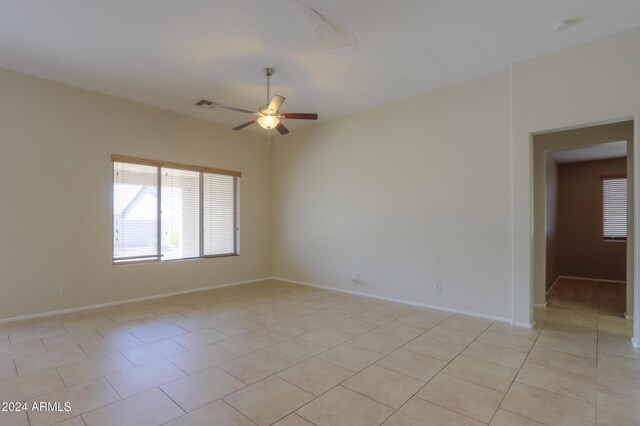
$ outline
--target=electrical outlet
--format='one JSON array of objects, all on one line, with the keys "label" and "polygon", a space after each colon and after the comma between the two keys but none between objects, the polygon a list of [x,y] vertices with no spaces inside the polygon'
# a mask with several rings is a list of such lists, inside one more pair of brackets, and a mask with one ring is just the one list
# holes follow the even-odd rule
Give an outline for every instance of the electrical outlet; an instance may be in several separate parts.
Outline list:
[{"label": "electrical outlet", "polygon": [[441,292],[442,290],[442,284],[441,282],[437,282],[436,281],[435,286],[436,291]]},{"label": "electrical outlet", "polygon": [[66,285],[60,285],[59,290],[59,294],[62,295],[67,295],[68,293],[68,286]]},{"label": "electrical outlet", "polygon": [[359,273],[356,272],[351,280],[352,284],[356,285],[360,283],[360,278]]}]

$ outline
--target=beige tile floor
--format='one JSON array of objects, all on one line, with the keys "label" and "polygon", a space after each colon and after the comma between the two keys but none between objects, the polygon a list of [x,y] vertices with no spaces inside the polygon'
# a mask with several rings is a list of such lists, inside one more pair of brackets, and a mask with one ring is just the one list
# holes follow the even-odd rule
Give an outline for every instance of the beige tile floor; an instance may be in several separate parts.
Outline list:
[{"label": "beige tile floor", "polygon": [[101,309],[0,325],[0,401],[71,402],[72,411],[0,413],[0,425],[226,425],[507,425],[640,425],[640,350],[633,349],[629,341],[632,323],[619,318],[587,313],[549,309],[536,311],[536,329],[524,329],[493,321],[273,281],[264,282]]}]

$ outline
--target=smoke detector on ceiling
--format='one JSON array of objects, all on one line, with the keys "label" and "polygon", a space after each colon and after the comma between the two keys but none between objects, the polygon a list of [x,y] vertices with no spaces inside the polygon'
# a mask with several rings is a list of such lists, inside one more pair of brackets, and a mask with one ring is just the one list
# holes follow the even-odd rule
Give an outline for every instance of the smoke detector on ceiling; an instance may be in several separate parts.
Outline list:
[{"label": "smoke detector on ceiling", "polygon": [[582,22],[584,18],[580,17],[573,17],[575,18],[570,18],[559,21],[554,24],[554,30],[557,31],[562,31],[574,26]]}]

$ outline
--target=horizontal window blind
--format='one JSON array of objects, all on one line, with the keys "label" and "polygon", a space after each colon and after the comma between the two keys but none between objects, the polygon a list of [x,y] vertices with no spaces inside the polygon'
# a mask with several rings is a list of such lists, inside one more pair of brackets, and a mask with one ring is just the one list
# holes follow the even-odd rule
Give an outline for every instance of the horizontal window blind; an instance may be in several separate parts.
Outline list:
[{"label": "horizontal window blind", "polygon": [[204,236],[204,256],[222,255],[236,252],[237,212],[236,201],[237,197],[236,178],[232,176],[205,174],[203,178],[203,195],[204,207],[203,214]]},{"label": "horizontal window blind", "polygon": [[200,173],[192,171],[181,170],[166,168],[161,168],[161,177],[162,199],[161,206],[161,235],[163,260],[200,257]]},{"label": "horizontal window blind", "polygon": [[158,169],[150,166],[120,163],[114,163],[113,212],[113,261],[133,261],[147,259],[155,259],[159,258],[158,241]]},{"label": "horizontal window blind", "polygon": [[627,236],[627,178],[619,178],[611,179],[603,178],[604,222],[604,239],[611,240],[625,240]]},{"label": "horizontal window blind", "polygon": [[113,263],[127,263],[139,261],[166,260],[235,255],[239,253],[239,172],[226,171],[222,174],[206,172],[202,170],[219,170],[179,164],[179,168],[166,167],[162,164],[178,164],[135,159],[135,163],[113,160]]}]

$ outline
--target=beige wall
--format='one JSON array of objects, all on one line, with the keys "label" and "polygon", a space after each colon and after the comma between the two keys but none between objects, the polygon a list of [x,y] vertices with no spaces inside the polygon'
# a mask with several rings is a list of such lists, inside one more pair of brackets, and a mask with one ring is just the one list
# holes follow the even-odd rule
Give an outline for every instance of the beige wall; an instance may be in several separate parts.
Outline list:
[{"label": "beige wall", "polygon": [[[523,324],[531,323],[533,319],[531,304],[533,297],[534,268],[533,175],[533,148],[532,137],[534,133],[632,117],[640,112],[640,27],[629,31],[512,65],[513,138],[512,142],[513,164],[513,205],[514,288],[513,301],[515,322]],[[640,337],[640,328],[637,333]]]},{"label": "beige wall", "polygon": [[545,192],[546,212],[545,226],[546,244],[546,291],[548,291],[558,277],[557,251],[558,245],[558,164],[548,152],[545,156],[546,170]]},{"label": "beige wall", "polygon": [[[544,299],[544,279],[534,281],[534,230],[545,229],[533,223],[533,133],[633,117],[640,109],[640,28],[512,65],[511,70],[460,84],[316,126],[278,141],[274,158],[274,274],[283,278],[502,317],[512,317],[517,326],[533,324],[534,282],[541,282],[539,301]],[[359,271],[364,282],[359,286],[350,285],[351,275]],[[445,290],[436,292],[433,282],[442,281]]]},{"label": "beige wall", "polygon": [[627,243],[622,241],[603,241],[603,205],[602,176],[627,173],[627,158],[612,159],[561,164],[559,168],[558,242],[557,265],[560,275],[619,281],[626,281],[626,259]]},{"label": "beige wall", "polygon": [[[633,205],[633,170],[634,128],[633,121],[626,120],[621,122],[591,126],[568,130],[538,134],[532,137],[534,184],[534,260],[533,266],[534,280],[534,300],[536,304],[544,304],[546,300],[546,290],[549,285],[547,279],[550,267],[547,263],[550,256],[546,251],[549,244],[545,242],[547,236],[545,226],[545,213],[548,194],[545,180],[548,173],[545,169],[545,163],[549,152],[566,149],[587,147],[610,142],[627,141],[627,167],[629,175],[629,199]],[[627,245],[626,276],[633,277],[633,243]],[[632,287],[628,285],[628,313],[632,309],[631,304],[633,300]],[[629,232],[632,233],[633,225],[632,220],[634,208],[631,204],[629,212]],[[568,274],[560,270],[559,274]]]},{"label": "beige wall", "polygon": [[[0,287],[0,319],[5,318],[171,292],[271,276],[270,162],[263,137],[247,132],[233,132],[223,126],[5,70],[0,70],[0,192]],[[112,174],[110,157],[113,153],[202,165],[242,171],[241,190],[241,255],[236,257],[135,265],[111,266],[111,196]],[[69,285],[69,295],[61,296],[58,291],[61,284]]]},{"label": "beige wall", "polygon": [[[511,211],[509,112],[509,73],[505,71],[299,131],[276,142],[274,157],[274,275],[282,278],[511,319]],[[355,272],[360,273],[361,285],[353,285],[350,281]],[[435,282],[442,282],[443,291],[436,291]]]}]

